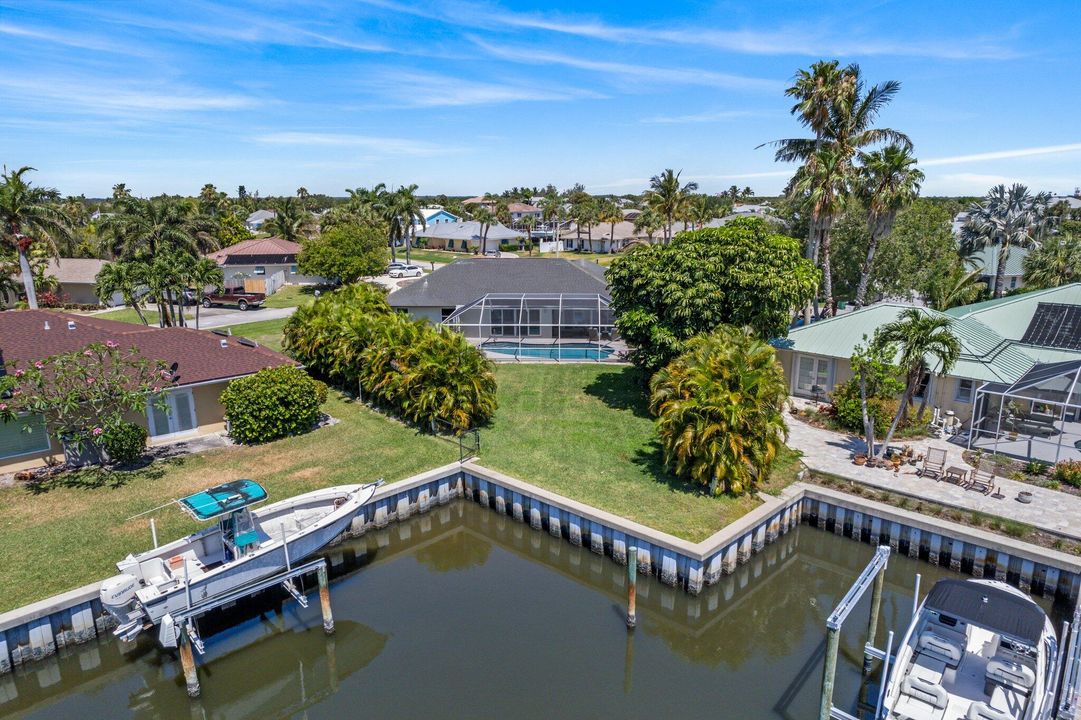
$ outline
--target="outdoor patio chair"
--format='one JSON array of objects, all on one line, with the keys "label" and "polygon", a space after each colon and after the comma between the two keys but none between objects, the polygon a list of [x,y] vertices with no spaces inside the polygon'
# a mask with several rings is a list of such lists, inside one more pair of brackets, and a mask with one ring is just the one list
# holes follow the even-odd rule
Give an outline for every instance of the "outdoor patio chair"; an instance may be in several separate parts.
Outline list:
[{"label": "outdoor patio chair", "polygon": [[986,495],[992,494],[995,490],[995,477],[993,473],[989,471],[983,470],[976,468],[970,474],[969,481],[967,489],[977,490]]},{"label": "outdoor patio chair", "polygon": [[947,450],[940,448],[935,448],[929,447],[925,455],[923,467],[916,472],[922,477],[929,477],[940,480],[944,472],[947,455]]}]

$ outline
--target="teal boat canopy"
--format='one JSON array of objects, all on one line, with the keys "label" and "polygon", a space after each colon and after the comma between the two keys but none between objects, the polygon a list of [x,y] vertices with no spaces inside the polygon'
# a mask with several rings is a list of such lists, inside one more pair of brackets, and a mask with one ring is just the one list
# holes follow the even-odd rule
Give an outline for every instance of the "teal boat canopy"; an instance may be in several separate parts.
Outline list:
[{"label": "teal boat canopy", "polygon": [[205,521],[234,512],[248,506],[264,501],[268,496],[266,490],[253,480],[241,479],[215,486],[178,500],[182,509],[197,521]]}]

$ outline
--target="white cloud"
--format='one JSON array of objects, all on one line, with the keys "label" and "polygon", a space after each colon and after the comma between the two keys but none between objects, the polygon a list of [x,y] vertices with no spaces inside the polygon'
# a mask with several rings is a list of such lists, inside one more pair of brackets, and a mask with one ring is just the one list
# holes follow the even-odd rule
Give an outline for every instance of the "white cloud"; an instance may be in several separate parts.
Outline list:
[{"label": "white cloud", "polygon": [[123,46],[96,38],[72,33],[54,33],[43,30],[0,22],[0,34],[32,41],[40,41],[69,47],[107,52],[118,52],[122,51],[126,54],[132,54],[132,46]]},{"label": "white cloud", "polygon": [[309,132],[278,132],[255,136],[253,140],[264,144],[338,148],[358,148],[386,155],[423,156],[445,155],[462,152],[462,149],[445,145],[394,137],[384,137],[349,134]]},{"label": "white cloud", "polygon": [[568,87],[537,85],[519,81],[491,82],[470,81],[455,77],[417,72],[403,71],[392,71],[378,74],[376,79],[366,83],[381,92],[391,103],[408,107],[452,107],[500,104],[516,102],[565,101],[577,99],[600,99],[604,96],[594,91]]},{"label": "white cloud", "polygon": [[589,59],[531,48],[519,48],[488,43],[476,37],[469,37],[476,45],[495,57],[517,63],[540,65],[558,65],[618,76],[631,79],[662,84],[673,84],[695,85],[733,89],[746,89],[770,91],[781,91],[784,86],[784,82],[692,68],[667,68]]},{"label": "white cloud", "polygon": [[681,124],[721,122],[734,119],[752,116],[756,114],[750,111],[738,110],[723,110],[721,111],[710,111],[692,114],[668,116],[656,116],[643,118],[641,122],[648,124]]},{"label": "white cloud", "polygon": [[1081,143],[1068,144],[989,152],[940,158],[934,158],[920,161],[920,165],[926,167],[1006,159],[1031,157],[1045,155],[1054,155],[1068,153],[1081,152]]},{"label": "white cloud", "polygon": [[[157,83],[154,87],[117,84],[107,80],[91,78],[16,78],[0,76],[0,92],[7,89],[15,97],[9,97],[9,101],[22,101],[47,102],[52,104],[51,110],[63,110],[97,114],[126,114],[146,112],[214,111],[236,110],[256,106],[256,99],[245,95],[209,92],[200,89],[179,86],[169,87]],[[37,104],[36,111],[46,109]]]}]

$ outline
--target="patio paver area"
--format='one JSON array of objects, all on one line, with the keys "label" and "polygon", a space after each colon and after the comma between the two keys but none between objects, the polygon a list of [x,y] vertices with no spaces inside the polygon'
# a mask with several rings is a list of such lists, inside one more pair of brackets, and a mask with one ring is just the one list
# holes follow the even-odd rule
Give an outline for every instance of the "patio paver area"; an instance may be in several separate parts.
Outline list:
[{"label": "patio paver area", "polygon": [[[864,451],[864,441],[859,437],[817,428],[789,415],[786,419],[789,427],[789,445],[803,452],[803,461],[810,470],[841,477],[870,486],[953,507],[1022,522],[1040,529],[1081,541],[1081,497],[999,477],[995,479],[999,492],[990,496],[949,483],[920,477],[916,473],[917,467],[905,465],[899,473],[852,464],[852,452]],[[929,440],[909,442],[919,453],[925,453],[928,445],[947,450],[946,466],[972,467],[962,459],[962,448],[942,440]],[[1033,494],[1031,504],[1023,504],[1015,499],[1022,489]]]}]

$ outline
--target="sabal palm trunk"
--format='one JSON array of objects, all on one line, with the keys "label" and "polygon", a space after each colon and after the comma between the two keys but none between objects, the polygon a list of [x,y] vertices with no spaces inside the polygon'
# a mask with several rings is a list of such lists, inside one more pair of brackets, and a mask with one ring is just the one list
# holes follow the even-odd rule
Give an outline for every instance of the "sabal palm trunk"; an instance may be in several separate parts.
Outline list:
[{"label": "sabal palm trunk", "polygon": [[872,232],[865,259],[861,268],[861,272],[854,300],[855,307],[862,307],[868,285],[874,258],[880,238],[878,233]]},{"label": "sabal palm trunk", "polygon": [[874,456],[874,421],[871,417],[868,408],[867,395],[866,372],[866,368],[861,368],[860,376],[859,380],[860,388],[861,410],[867,449],[866,453],[868,457]]},{"label": "sabal palm trunk", "polygon": [[405,237],[406,243],[405,245],[406,263],[410,265],[410,257],[411,259],[410,251],[412,243],[412,237],[413,229],[411,224],[410,228]]},{"label": "sabal palm trunk", "polygon": [[32,270],[29,263],[26,251],[20,246],[18,249],[18,255],[22,279],[27,298],[28,308],[37,310],[38,306]]},{"label": "sabal palm trunk", "polygon": [[915,390],[916,383],[918,382],[918,375],[914,377],[910,375],[906,387],[901,399],[898,410],[888,430],[876,455],[880,459],[884,456],[885,450],[900,424],[904,416]]},{"label": "sabal palm trunk", "polygon": [[830,255],[831,247],[831,229],[828,223],[822,230],[820,244],[821,265],[823,274],[822,279],[823,294],[825,299],[825,315],[830,317],[833,313],[833,304],[832,272]]},{"label": "sabal palm trunk", "polygon": [[1001,243],[998,255],[997,265],[994,282],[994,297],[999,298],[1003,296],[1005,292],[1005,269],[1009,254],[1009,244]]}]

